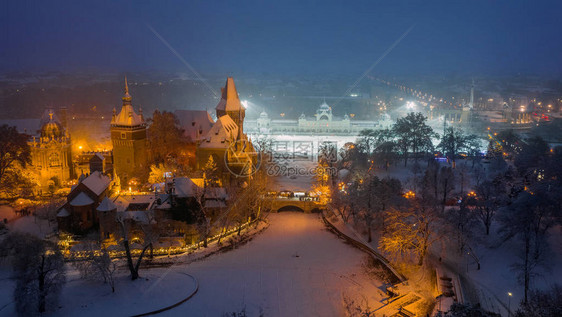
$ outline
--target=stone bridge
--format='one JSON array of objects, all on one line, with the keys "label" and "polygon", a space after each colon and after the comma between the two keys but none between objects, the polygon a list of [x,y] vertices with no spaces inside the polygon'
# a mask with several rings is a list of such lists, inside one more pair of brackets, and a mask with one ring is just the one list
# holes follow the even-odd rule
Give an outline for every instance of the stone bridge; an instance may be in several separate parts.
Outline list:
[{"label": "stone bridge", "polygon": [[325,208],[325,204],[319,203],[321,202],[311,200],[307,200],[296,197],[271,197],[271,211],[276,212],[290,211],[294,211],[308,213],[312,213],[321,212]]}]

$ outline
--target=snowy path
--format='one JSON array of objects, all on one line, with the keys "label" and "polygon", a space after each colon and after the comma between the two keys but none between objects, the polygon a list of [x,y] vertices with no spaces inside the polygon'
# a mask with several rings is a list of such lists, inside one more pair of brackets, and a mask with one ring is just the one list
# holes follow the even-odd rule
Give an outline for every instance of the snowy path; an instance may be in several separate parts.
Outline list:
[{"label": "snowy path", "polygon": [[245,307],[250,316],[257,316],[261,308],[266,316],[342,316],[342,293],[351,296],[365,295],[372,307],[379,307],[381,298],[378,288],[381,283],[366,276],[362,267],[362,263],[365,256],[362,252],[345,244],[325,229],[318,215],[293,213],[270,214],[271,227],[262,234],[246,245],[237,250],[192,264],[187,267],[177,266],[173,270],[184,270],[198,278],[200,285],[199,292],[194,298],[171,311],[161,314],[165,316],[187,315],[200,316],[220,316],[226,312],[239,311]]}]

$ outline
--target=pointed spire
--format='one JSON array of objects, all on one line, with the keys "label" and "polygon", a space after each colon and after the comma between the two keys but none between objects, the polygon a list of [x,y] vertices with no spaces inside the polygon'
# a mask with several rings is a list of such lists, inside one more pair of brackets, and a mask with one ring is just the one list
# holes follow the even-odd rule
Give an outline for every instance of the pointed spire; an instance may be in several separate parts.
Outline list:
[{"label": "pointed spire", "polygon": [[130,102],[132,99],[131,95],[129,94],[129,90],[128,85],[127,78],[125,75],[125,93],[122,99],[124,103],[127,102],[131,103]]},{"label": "pointed spire", "polygon": [[129,94],[128,86],[127,77],[125,74],[125,93],[126,95]]}]

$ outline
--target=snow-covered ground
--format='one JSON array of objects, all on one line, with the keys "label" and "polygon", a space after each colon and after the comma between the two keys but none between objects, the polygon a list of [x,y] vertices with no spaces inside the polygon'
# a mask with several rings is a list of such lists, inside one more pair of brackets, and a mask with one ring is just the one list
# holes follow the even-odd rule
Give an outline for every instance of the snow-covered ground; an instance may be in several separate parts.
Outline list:
[{"label": "snow-covered ground", "polygon": [[26,216],[18,218],[12,220],[7,223],[7,227],[10,231],[14,231],[32,234],[40,238],[44,238],[48,235],[53,233],[56,228],[56,224],[52,223],[49,223],[49,220],[41,219],[35,216]]},{"label": "snow-covered ground", "polygon": [[[49,314],[53,316],[121,316],[142,313],[169,305],[180,300],[193,290],[194,283],[185,273],[193,275],[199,281],[199,291],[193,298],[177,307],[159,315],[164,316],[220,316],[224,313],[239,311],[245,308],[249,316],[257,316],[261,310],[267,316],[340,316],[344,315],[342,295],[357,299],[365,296],[372,308],[382,307],[382,283],[368,275],[364,268],[365,254],[345,243],[327,230],[317,214],[282,213],[269,215],[270,227],[251,241],[235,250],[215,255],[203,260],[189,264],[178,263],[168,268],[142,269],[140,273],[142,278],[134,282],[128,280],[125,272],[121,270],[114,295],[106,284],[80,280],[75,271],[69,272],[69,281],[62,292],[60,309]],[[14,314],[14,305],[10,304],[13,282],[2,280],[0,294],[5,295],[0,303],[0,316],[10,316]],[[9,273],[4,269],[0,277],[7,278]]]},{"label": "snow-covered ground", "polygon": [[268,316],[342,316],[342,294],[355,297],[364,294],[373,308],[381,305],[382,294],[379,288],[382,283],[367,276],[362,266],[365,258],[364,253],[347,245],[326,230],[317,214],[281,213],[269,215],[271,226],[261,235],[238,250],[191,264],[186,271],[196,276],[200,284],[200,291],[193,299],[164,315],[173,316],[180,314],[202,316],[219,316],[223,313],[237,311],[245,307],[252,317],[261,310]]}]

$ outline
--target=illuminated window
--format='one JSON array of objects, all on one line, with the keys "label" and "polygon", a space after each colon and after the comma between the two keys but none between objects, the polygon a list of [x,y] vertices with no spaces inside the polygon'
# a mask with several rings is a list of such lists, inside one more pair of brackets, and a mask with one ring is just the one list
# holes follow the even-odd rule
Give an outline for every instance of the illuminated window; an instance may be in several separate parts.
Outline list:
[{"label": "illuminated window", "polygon": [[121,139],[126,139],[126,133],[125,132],[121,132]]}]

